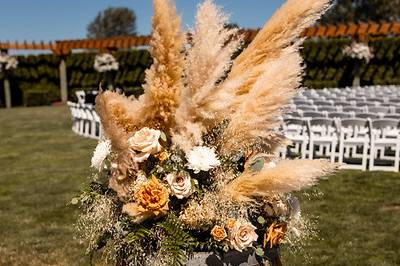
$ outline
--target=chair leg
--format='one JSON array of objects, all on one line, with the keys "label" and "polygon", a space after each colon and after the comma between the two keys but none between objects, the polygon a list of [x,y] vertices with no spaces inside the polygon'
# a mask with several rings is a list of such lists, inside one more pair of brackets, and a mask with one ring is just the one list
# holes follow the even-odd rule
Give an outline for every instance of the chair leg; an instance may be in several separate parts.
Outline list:
[{"label": "chair leg", "polygon": [[311,140],[309,143],[309,158],[311,161],[314,157],[314,141]]},{"label": "chair leg", "polygon": [[372,142],[370,148],[369,165],[369,171],[374,170],[375,162],[375,144],[373,143]]},{"label": "chair leg", "polygon": [[336,155],[335,157],[336,147],[336,142],[332,142],[331,145],[331,152],[330,159],[332,164],[336,163],[335,162],[335,159]]},{"label": "chair leg", "polygon": [[399,142],[400,140],[398,140],[396,147],[395,156],[394,166],[395,168],[395,172],[398,172],[399,170],[400,150],[400,142]]},{"label": "chair leg", "polygon": [[368,144],[366,141],[363,145],[363,151],[362,166],[362,170],[365,171],[367,170],[368,152]]}]

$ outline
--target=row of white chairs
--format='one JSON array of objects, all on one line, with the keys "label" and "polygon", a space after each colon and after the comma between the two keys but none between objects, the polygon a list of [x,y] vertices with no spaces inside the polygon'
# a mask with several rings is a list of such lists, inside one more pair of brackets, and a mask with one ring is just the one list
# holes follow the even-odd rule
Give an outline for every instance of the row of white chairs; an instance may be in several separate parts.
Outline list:
[{"label": "row of white chairs", "polygon": [[86,137],[97,139],[102,135],[102,129],[99,117],[95,110],[93,105],[89,104],[81,103],[68,102],[67,104],[70,110],[72,122],[72,130],[77,134]]},{"label": "row of white chairs", "polygon": [[292,141],[292,145],[280,152],[282,157],[292,156],[311,159],[318,157],[328,157],[332,163],[338,162],[343,169],[375,170],[392,171],[399,172],[400,150],[400,133],[399,120],[391,119],[378,119],[374,120],[357,118],[341,119],[317,118],[312,119],[290,118],[284,119],[283,132],[288,139]]}]

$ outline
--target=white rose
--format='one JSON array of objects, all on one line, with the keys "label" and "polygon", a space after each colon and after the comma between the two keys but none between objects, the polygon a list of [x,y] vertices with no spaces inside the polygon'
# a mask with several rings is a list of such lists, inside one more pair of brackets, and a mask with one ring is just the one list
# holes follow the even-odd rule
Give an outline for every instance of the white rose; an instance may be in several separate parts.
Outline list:
[{"label": "white rose", "polygon": [[186,157],[188,161],[188,168],[194,170],[195,173],[199,173],[201,171],[207,171],[215,167],[220,165],[220,161],[218,159],[214,149],[212,148],[202,146],[199,146],[195,147],[186,154]]},{"label": "white rose", "polygon": [[159,130],[150,129],[145,127],[135,133],[132,137],[128,139],[128,143],[133,150],[139,152],[133,159],[137,162],[143,162],[148,158],[150,154],[155,154],[161,151],[161,146],[159,140],[161,133]]},{"label": "white rose", "polygon": [[169,185],[173,196],[174,194],[178,199],[182,199],[188,197],[193,193],[192,188],[191,179],[189,175],[181,174],[177,174],[171,173],[166,176],[166,178],[165,178]]},{"label": "white rose", "polygon": [[253,242],[257,241],[258,237],[258,236],[255,231],[256,227],[251,224],[252,223],[244,222],[237,222],[235,226],[231,232],[230,233],[229,239],[231,247],[237,250],[238,251],[242,251],[247,248],[251,246]]}]

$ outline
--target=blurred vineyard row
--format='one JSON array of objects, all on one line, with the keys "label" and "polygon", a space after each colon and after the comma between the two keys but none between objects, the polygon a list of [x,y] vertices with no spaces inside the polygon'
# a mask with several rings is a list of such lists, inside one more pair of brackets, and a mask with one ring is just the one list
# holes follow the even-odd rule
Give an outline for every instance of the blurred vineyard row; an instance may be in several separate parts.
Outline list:
[{"label": "blurred vineyard row", "polygon": [[[54,54],[41,55],[19,56],[19,67],[15,70],[10,78],[12,89],[13,105],[40,105],[47,104],[60,99],[59,84],[59,66],[60,58]],[[351,39],[319,39],[306,40],[302,53],[305,62],[306,72],[304,78],[304,86],[315,88],[349,86],[352,81],[353,62],[342,54],[343,47],[350,45]],[[375,55],[374,59],[367,65],[361,66],[361,85],[380,84],[400,84],[400,37],[380,37],[370,39],[369,44]],[[148,50],[116,51],[115,56],[120,64],[120,70],[114,74],[115,85],[122,88],[129,94],[141,94],[141,85],[144,79],[144,70],[150,66],[152,60]],[[68,56],[66,61],[69,92],[70,99],[74,97],[74,92],[79,89],[85,89],[89,90],[97,88],[99,83],[106,78],[103,74],[97,73],[93,68],[95,53],[75,53]],[[0,82],[0,98],[3,97],[2,82]],[[0,72],[0,80],[4,78]]]},{"label": "blurred vineyard row", "polygon": [[[352,42],[348,39],[320,39],[316,40],[308,40],[304,45],[302,52],[306,68],[306,72],[304,78],[304,85],[311,88],[336,87],[342,87],[351,85],[352,78],[352,71],[354,67],[354,62],[350,59],[344,56],[342,51],[344,47]],[[400,37],[379,37],[370,39],[369,44],[373,51],[374,57],[369,63],[361,66],[361,85],[368,85],[400,84]]]}]

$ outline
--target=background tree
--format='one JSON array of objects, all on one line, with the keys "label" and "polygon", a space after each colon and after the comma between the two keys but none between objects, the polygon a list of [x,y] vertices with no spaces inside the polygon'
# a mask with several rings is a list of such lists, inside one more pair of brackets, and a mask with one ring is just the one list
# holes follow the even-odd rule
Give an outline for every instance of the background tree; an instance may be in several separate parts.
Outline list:
[{"label": "background tree", "polygon": [[136,16],[133,10],[129,9],[130,8],[118,7],[115,8],[111,7],[103,11],[99,12],[94,20],[88,25],[87,30],[87,38],[108,38],[112,37],[121,36],[136,35]]},{"label": "background tree", "polygon": [[321,21],[324,23],[330,23],[334,24],[344,22],[358,22],[377,21],[375,22],[384,21],[396,21],[400,20],[400,0],[334,0],[334,5],[323,17]]}]

